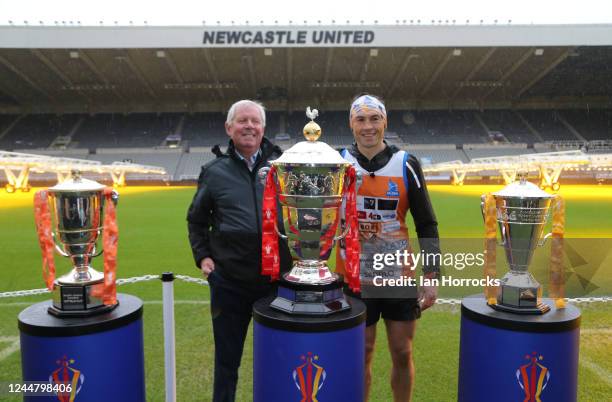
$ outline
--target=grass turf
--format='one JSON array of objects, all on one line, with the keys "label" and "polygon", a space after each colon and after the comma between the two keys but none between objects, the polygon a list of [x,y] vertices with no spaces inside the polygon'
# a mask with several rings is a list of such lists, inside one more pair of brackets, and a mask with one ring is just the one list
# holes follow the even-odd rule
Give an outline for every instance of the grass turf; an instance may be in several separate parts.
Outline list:
[{"label": "grass turf", "polygon": [[[193,188],[129,188],[123,189],[118,211],[120,242],[118,277],[123,278],[171,270],[176,273],[197,276],[186,237],[186,209],[194,192]],[[561,191],[567,198],[567,236],[585,238],[576,248],[578,255],[591,258],[593,254],[601,254],[596,267],[586,268],[577,262],[571,273],[589,280],[587,286],[575,275],[570,278],[570,296],[599,294],[612,295],[611,270],[608,239],[612,230],[612,188],[600,186],[564,186]],[[210,296],[206,287],[177,281],[175,285],[175,299],[199,302],[176,305],[177,367],[177,394],[180,401],[210,401],[213,364],[213,343],[208,302]],[[456,400],[460,312],[456,308],[436,307],[424,314],[420,321],[415,342],[415,360],[417,375],[413,400],[439,402]],[[40,270],[41,262],[35,233],[31,199],[33,193],[0,194],[0,292],[43,287]],[[583,314],[580,352],[579,401],[606,401],[612,393],[612,304],[596,303],[580,306]],[[483,230],[479,208],[480,194],[499,187],[467,186],[463,187],[431,186],[430,191],[440,225],[440,234],[445,239],[477,238]],[[145,355],[148,401],[164,401],[162,314],[161,309],[161,287],[158,280],[121,286],[119,292],[136,295],[145,301]],[[19,351],[12,352],[18,336],[16,315],[29,304],[48,299],[49,295],[0,299],[0,381],[18,381],[21,377]],[[383,325],[379,325],[371,400],[385,402],[392,400],[388,383],[390,364]],[[237,400],[247,401],[251,400],[252,374],[252,349],[249,335],[242,363]],[[535,253],[534,272],[539,280],[545,274],[547,253],[545,248]],[[439,290],[442,297],[458,297],[464,294],[480,292],[478,288],[464,289],[444,288]],[[67,259],[56,257],[59,274],[67,272],[69,267]],[[452,274],[467,277],[479,277],[467,269]],[[102,259],[95,259],[93,265],[100,268]],[[471,245],[478,249],[478,238]]]}]

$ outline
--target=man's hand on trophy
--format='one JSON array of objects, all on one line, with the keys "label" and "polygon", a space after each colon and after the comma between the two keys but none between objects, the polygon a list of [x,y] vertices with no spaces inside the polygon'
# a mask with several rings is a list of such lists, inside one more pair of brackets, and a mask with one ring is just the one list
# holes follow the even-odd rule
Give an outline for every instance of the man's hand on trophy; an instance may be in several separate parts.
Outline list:
[{"label": "man's hand on trophy", "polygon": [[202,259],[200,263],[200,267],[203,275],[207,278],[209,274],[213,271],[214,271],[215,267],[214,261],[209,257],[205,257],[207,258]]}]

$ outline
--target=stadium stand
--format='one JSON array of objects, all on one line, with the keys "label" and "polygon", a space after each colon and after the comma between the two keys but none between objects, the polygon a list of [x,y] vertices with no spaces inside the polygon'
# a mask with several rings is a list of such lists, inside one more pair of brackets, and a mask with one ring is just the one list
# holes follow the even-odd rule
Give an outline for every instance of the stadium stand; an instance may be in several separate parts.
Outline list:
[{"label": "stadium stand", "polygon": [[174,178],[180,160],[182,156],[182,151],[178,149],[153,150],[149,148],[99,148],[96,154],[89,155],[88,159],[102,162],[104,164],[110,164],[116,161],[123,162],[128,162],[145,165],[158,166],[164,167],[170,177]]},{"label": "stadium stand", "polygon": [[227,139],[224,126],[226,116],[221,113],[196,113],[192,114],[187,114],[185,120],[182,132],[183,141],[186,141],[189,146],[208,147],[218,144],[225,143]]},{"label": "stadium stand", "polygon": [[276,134],[284,132],[285,114],[281,112],[266,112],[266,122],[265,133],[268,137],[273,138]]},{"label": "stadium stand", "polygon": [[562,122],[557,111],[528,110],[524,110],[519,112],[526,120],[537,132],[541,137],[543,141],[553,141],[574,140],[578,139]]},{"label": "stadium stand", "polygon": [[181,115],[169,113],[160,114],[144,113],[135,113],[130,115],[112,114],[100,114],[87,117],[72,137],[71,146],[82,148],[112,148],[135,147],[149,147],[160,146],[168,135],[175,131]]},{"label": "stadium stand", "polygon": [[0,142],[6,131],[10,129],[12,125],[16,123],[20,116],[16,115],[10,115],[0,114]]},{"label": "stadium stand", "polygon": [[195,149],[193,147],[190,152],[182,155],[180,162],[177,167],[174,179],[180,181],[197,179],[202,166],[215,158],[215,155],[207,148],[199,147]]},{"label": "stadium stand", "polygon": [[[353,139],[349,126],[347,111],[329,111],[327,112],[320,112],[319,116],[316,120],[318,124],[322,127],[322,140],[326,142],[333,147],[344,146],[352,143]],[[307,120],[302,112],[295,112],[290,114],[287,119],[287,132],[297,141],[302,141],[303,137],[302,130]]]},{"label": "stadium stand", "polygon": [[525,147],[520,148],[498,147],[474,148],[472,149],[464,147],[464,151],[467,156],[470,160],[476,158],[490,157],[505,156],[513,156],[517,155],[534,153],[536,151],[533,149],[528,149]]},{"label": "stadium stand", "polygon": [[475,118],[473,112],[469,111],[427,111],[413,113],[414,121],[407,125],[400,111],[399,115],[393,115],[389,122],[389,129],[396,132],[402,139],[405,143],[420,144],[434,143],[443,144],[482,143],[488,141],[488,134]]},{"label": "stadium stand", "polygon": [[[213,145],[220,144],[224,150],[228,140],[224,127],[225,115],[221,113],[196,113],[190,114],[168,113],[134,113],[130,114],[64,115],[37,114],[27,115],[0,115],[0,149],[30,152],[34,149],[40,154],[84,158],[108,163],[127,160],[138,164],[163,166],[174,181],[196,180],[201,166],[215,157],[210,149]],[[421,111],[393,110],[389,112],[388,142],[407,150],[427,164],[459,160],[466,162],[476,158],[581,149],[593,153],[609,152],[612,138],[612,110],[595,109],[554,111],[540,110],[523,110],[518,112],[509,110],[461,111]],[[302,139],[302,131],[306,118],[302,112],[267,111],[266,136],[274,140],[285,150]],[[323,129],[322,140],[336,148],[350,145],[354,141],[348,125],[346,110],[321,112],[317,121]],[[163,146],[166,136],[172,133],[181,135],[182,141],[179,147],[173,149]],[[51,149],[54,138],[67,134],[70,139],[68,149]],[[492,141],[491,132],[501,133]]]},{"label": "stadium stand", "polygon": [[0,141],[0,149],[30,149],[47,148],[58,135],[67,135],[81,116],[77,115],[68,114],[60,115],[38,114],[32,114],[23,117],[4,134]]},{"label": "stadium stand", "polygon": [[449,161],[459,160],[463,162],[469,162],[469,159],[463,150],[459,149],[456,149],[455,145],[449,144],[444,145],[440,144],[435,146],[429,145],[416,145],[412,146],[408,145],[404,148],[407,152],[419,158],[424,165],[432,163],[448,162]]},{"label": "stadium stand", "polygon": [[[23,116],[11,115],[0,115],[0,148],[9,150],[20,149],[48,149],[58,136],[70,136],[68,148],[105,148],[162,147],[168,134],[180,134],[184,147],[210,147],[217,144],[226,145],[227,137],[224,127],[225,115],[221,113],[199,113],[189,114],[167,113],[160,114],[146,113],[133,114],[63,115],[35,114]],[[390,111],[387,133],[395,133],[400,144],[484,144],[493,142],[503,144],[584,141],[612,139],[612,110],[565,110],[561,111],[523,110],[518,112],[507,110],[487,110],[483,112],[463,111],[425,111],[421,112],[399,111]],[[302,129],[306,119],[301,113],[268,112],[266,134],[270,138],[289,135],[288,145],[302,140]],[[322,112],[317,120],[323,129],[324,141],[333,146],[345,146],[353,142],[345,111],[341,111]],[[408,125],[405,115],[412,116]]]},{"label": "stadium stand", "polygon": [[573,128],[574,127],[585,139],[590,140],[612,139],[612,111],[603,109],[590,109],[585,110],[566,110],[559,112]]},{"label": "stadium stand", "polygon": [[565,59],[542,79],[527,91],[526,96],[555,97],[561,96],[581,98],[585,94],[607,96],[612,92],[612,70],[610,66],[612,62],[612,46],[581,46],[573,49]]},{"label": "stadium stand", "polygon": [[490,132],[496,132],[501,133],[510,143],[535,143],[537,140],[521,120],[514,112],[505,110],[487,110],[480,114],[480,116],[483,122],[487,127]]}]

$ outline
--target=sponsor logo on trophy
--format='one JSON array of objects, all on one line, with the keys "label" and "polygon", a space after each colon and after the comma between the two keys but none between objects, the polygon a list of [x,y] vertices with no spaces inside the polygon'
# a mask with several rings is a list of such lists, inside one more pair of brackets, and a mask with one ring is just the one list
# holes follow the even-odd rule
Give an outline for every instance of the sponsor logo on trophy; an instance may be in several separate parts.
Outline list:
[{"label": "sponsor logo on trophy", "polygon": [[[35,208],[36,224],[43,260],[43,275],[48,288],[53,291],[53,303],[48,312],[57,316],[87,316],[108,311],[117,306],[115,282],[116,257],[117,253],[117,231],[115,207],[119,195],[114,190],[98,183],[81,177],[78,171],[73,171],[71,178],[51,188],[37,192],[35,196]],[[71,260],[72,270],[63,276],[55,277],[54,251]],[[104,273],[99,272],[91,267],[92,258],[104,254]]]},{"label": "sponsor logo on trophy", "polygon": [[319,361],[319,356],[315,355],[311,352],[308,352],[307,354],[300,357],[304,363],[300,365],[293,370],[292,377],[295,384],[301,395],[300,402],[317,402],[317,394],[323,386],[326,380],[327,374],[324,368],[313,361]]},{"label": "sponsor logo on trophy", "polygon": [[550,372],[547,367],[540,363],[543,359],[543,355],[539,355],[535,352],[532,352],[531,355],[527,354],[524,358],[530,362],[523,365],[516,370],[515,374],[518,384],[525,394],[524,402],[540,402],[542,393],[548,384],[551,376]]},{"label": "sponsor logo on trophy", "polygon": [[[334,244],[342,239],[346,242],[350,261],[345,280],[351,288],[359,288],[359,253],[358,230],[356,213],[355,170],[338,152],[323,142],[317,140],[321,134],[321,128],[314,121],[319,111],[308,108],[307,115],[311,120],[304,128],[304,135],[307,140],[294,145],[275,161],[267,174],[263,206],[262,273],[277,280],[279,273],[278,261],[273,258],[278,255],[278,236],[287,241],[294,263],[291,271],[283,275],[279,289],[278,297],[272,302],[272,307],[290,313],[323,315],[350,308],[341,291],[342,285],[337,275],[330,272],[327,262]],[[281,205],[284,234],[280,232],[277,223],[277,204]],[[342,209],[346,216],[344,228],[338,228]]]}]

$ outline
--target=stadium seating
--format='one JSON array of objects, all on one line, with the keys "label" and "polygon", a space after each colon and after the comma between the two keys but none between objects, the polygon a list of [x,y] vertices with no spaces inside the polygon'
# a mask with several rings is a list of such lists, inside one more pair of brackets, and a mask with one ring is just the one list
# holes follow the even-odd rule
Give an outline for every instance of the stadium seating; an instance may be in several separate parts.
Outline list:
[{"label": "stadium seating", "polygon": [[123,162],[128,162],[145,165],[158,166],[164,167],[169,175],[174,178],[182,153],[180,149],[168,150],[153,150],[145,148],[131,149],[124,148],[118,149],[107,148],[109,149],[98,149],[98,153],[90,155],[88,159],[102,162],[104,164],[111,164],[116,161]]},{"label": "stadium seating", "polygon": [[197,151],[191,150],[191,152],[182,155],[180,162],[177,167],[175,175],[175,180],[192,180],[197,179],[202,166],[215,158],[215,156],[209,149],[199,148]]},{"label": "stadium seating", "polygon": [[0,149],[30,149],[47,148],[58,135],[67,135],[74,126],[80,117],[77,115],[66,114],[62,115],[36,114],[33,114],[22,117],[0,140]]},{"label": "stadium seating", "polygon": [[464,148],[464,151],[469,159],[490,157],[507,156],[513,156],[517,155],[534,153],[536,151],[534,149],[520,148],[496,147],[488,147],[486,148],[478,148],[474,149]]},{"label": "stadium seating", "polygon": [[408,125],[405,120],[401,111],[389,112],[389,129],[397,133],[405,143],[414,144],[426,144],[430,143],[445,144],[482,143],[487,141],[488,135],[475,118],[473,112],[469,111],[434,111],[412,112],[413,120]]},{"label": "stadium seating", "polygon": [[0,139],[4,131],[9,129],[9,127],[20,117],[17,115],[10,115],[0,114]]},{"label": "stadium seating", "polygon": [[135,113],[130,115],[114,114],[100,114],[92,116],[87,116],[72,138],[71,146],[81,148],[111,148],[134,147],[149,147],[160,146],[168,135],[174,132],[180,118],[179,114],[166,113],[162,114],[142,113]]},{"label": "stadium seating", "polygon": [[182,139],[187,142],[189,146],[208,147],[218,144],[223,144],[227,143],[228,139],[224,126],[226,115],[221,113],[195,113],[193,114],[187,114],[185,120],[182,133]]},{"label": "stadium seating", "polygon": [[536,111],[528,110],[519,112],[539,134],[542,138],[543,141],[552,141],[575,140],[579,139],[563,124],[557,111]]},{"label": "stadium seating", "polygon": [[[134,113],[132,114],[62,115],[37,114],[20,116],[16,115],[0,115],[0,149],[13,150],[59,156],[96,160],[106,163],[128,160],[139,164],[163,166],[174,180],[193,180],[197,178],[201,166],[214,158],[211,147],[219,143],[224,149],[228,140],[224,127],[225,113],[197,113],[189,114],[167,113]],[[466,162],[476,158],[576,149],[581,149],[591,152],[609,152],[612,135],[612,110],[569,110],[555,111],[541,110],[429,111],[413,111],[391,110],[388,117],[388,141],[416,156],[425,164],[458,160]],[[267,111],[266,137],[273,139],[280,133],[278,143],[284,149],[303,139],[302,130],[307,120],[303,112]],[[347,146],[354,141],[348,125],[347,111],[322,111],[316,121],[323,127],[323,140],[335,148]],[[171,149],[161,146],[169,133],[181,134],[182,142],[179,148]],[[63,150],[54,150],[49,147],[57,136],[71,136],[70,148]],[[491,140],[489,132],[498,132],[495,144]],[[603,148],[594,146],[592,150],[587,147],[600,142],[605,143]],[[533,148],[527,148],[527,144],[534,144]]]},{"label": "stadium seating", "polygon": [[561,111],[560,113],[585,139],[589,140],[612,139],[612,111],[599,109],[571,110]]},{"label": "stadium seating", "polygon": [[516,143],[532,143],[537,142],[537,140],[517,115],[517,114],[511,111],[503,110],[487,110],[480,114],[480,115],[484,123],[491,132],[500,132],[509,142]]},{"label": "stadium seating", "polygon": [[469,159],[463,150],[457,149],[452,145],[433,147],[422,147],[416,146],[412,147],[409,145],[403,148],[411,154],[420,159],[422,164],[437,163],[459,160],[465,163],[469,162]]}]

